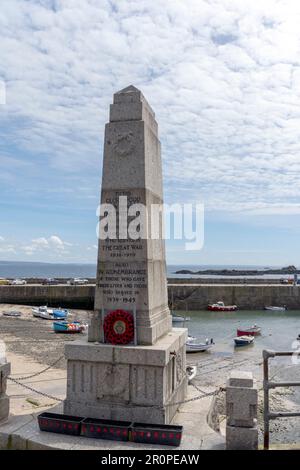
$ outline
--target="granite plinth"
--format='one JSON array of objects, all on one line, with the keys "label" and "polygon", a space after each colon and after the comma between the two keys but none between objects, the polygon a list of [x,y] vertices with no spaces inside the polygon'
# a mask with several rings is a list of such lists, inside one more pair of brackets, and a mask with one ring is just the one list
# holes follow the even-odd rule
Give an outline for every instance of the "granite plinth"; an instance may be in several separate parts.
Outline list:
[{"label": "granite plinth", "polygon": [[66,345],[65,352],[68,363],[67,397],[64,403],[64,410],[66,414],[87,416],[97,418],[133,421],[140,421],[148,423],[169,424],[178,409],[177,403],[184,400],[187,388],[185,352],[186,329],[174,329],[151,346],[117,346],[80,341],[72,343]]}]

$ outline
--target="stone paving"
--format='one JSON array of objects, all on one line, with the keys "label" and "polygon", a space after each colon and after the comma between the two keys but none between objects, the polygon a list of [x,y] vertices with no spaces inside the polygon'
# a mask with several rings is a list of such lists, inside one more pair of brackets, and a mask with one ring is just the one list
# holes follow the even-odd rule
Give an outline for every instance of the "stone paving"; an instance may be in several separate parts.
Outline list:
[{"label": "stone paving", "polygon": [[[128,442],[117,442],[113,441],[70,436],[45,432],[41,432],[38,427],[37,416],[40,413],[32,413],[24,415],[11,415],[7,423],[0,426],[0,449],[31,450],[55,449],[74,450],[115,450],[154,449],[159,450],[174,449],[174,447],[153,445],[139,444]],[[212,396],[181,405],[180,409],[171,423],[183,425],[184,430],[181,445],[175,449],[192,450],[210,449],[221,450],[225,448],[225,442],[224,437],[212,430],[206,422],[208,410],[212,400]],[[188,388],[188,398],[192,398],[200,393],[190,386]],[[59,413],[62,412],[62,405],[58,405],[48,410]]]},{"label": "stone paving", "polygon": [[[46,397],[38,395],[8,380],[7,393],[10,398],[10,409],[11,413],[8,421],[0,426],[0,449],[60,449],[75,450],[80,449],[84,450],[133,449],[175,449],[171,447],[146,445],[126,442],[122,443],[118,442],[69,436],[38,431],[37,415],[46,410],[57,412],[62,412],[62,405]],[[182,441],[179,449],[225,449],[225,438],[207,425],[207,414],[212,402],[212,395],[204,398],[181,405],[179,411],[173,419],[172,424],[182,425],[184,429]],[[64,400],[66,387],[66,369],[51,368],[39,376],[23,381],[26,385],[43,392]],[[12,377],[31,375],[44,369],[46,365],[40,364],[29,357],[8,353],[7,358],[11,363]],[[188,386],[188,399],[201,395],[194,387]],[[205,386],[200,389],[208,393],[215,389],[209,386]]]}]

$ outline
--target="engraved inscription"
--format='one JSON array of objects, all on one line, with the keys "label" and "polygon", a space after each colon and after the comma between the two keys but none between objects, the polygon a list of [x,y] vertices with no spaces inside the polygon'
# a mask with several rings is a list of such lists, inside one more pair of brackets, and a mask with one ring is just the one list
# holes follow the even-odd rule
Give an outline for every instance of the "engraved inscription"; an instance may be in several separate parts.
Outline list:
[{"label": "engraved inscription", "polygon": [[136,303],[142,291],[147,288],[146,277],[147,272],[145,268],[139,267],[134,268],[128,263],[117,262],[113,265],[111,265],[106,269],[102,265],[98,274],[98,281],[97,285],[102,289],[104,299],[109,303],[116,304],[123,304],[128,305]]}]

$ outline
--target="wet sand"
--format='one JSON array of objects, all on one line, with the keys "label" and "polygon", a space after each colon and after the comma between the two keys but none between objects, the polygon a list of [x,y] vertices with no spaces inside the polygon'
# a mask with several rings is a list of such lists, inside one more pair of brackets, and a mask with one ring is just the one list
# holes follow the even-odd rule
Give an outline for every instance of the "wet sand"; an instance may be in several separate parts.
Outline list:
[{"label": "wet sand", "polygon": [[[72,335],[56,334],[52,329],[52,321],[33,317],[31,311],[32,307],[26,306],[0,304],[0,339],[4,340],[8,351],[30,357],[44,365],[49,365],[55,362],[59,357],[64,355],[64,344],[68,341],[73,341],[77,338],[78,340],[78,335]],[[81,310],[70,310],[70,321],[78,320],[88,324],[92,312]],[[10,310],[20,311],[23,316],[15,318],[2,316],[2,312]],[[66,367],[64,357],[55,367],[59,368]]]}]

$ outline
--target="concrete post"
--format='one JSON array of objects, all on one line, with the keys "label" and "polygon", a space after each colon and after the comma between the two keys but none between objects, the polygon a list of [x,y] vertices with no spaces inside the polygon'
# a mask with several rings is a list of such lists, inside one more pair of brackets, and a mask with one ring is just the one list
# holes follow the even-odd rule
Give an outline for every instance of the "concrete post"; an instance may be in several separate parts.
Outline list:
[{"label": "concrete post", "polygon": [[226,392],[226,415],[227,419],[226,426],[226,449],[231,450],[256,450],[258,447],[257,410],[258,395],[256,382],[251,372],[233,371],[227,383]]},{"label": "concrete post", "polygon": [[[11,368],[10,363],[6,363],[5,355],[1,354],[2,349],[1,347],[0,356],[0,423],[1,423],[7,419],[9,415],[9,398],[6,394],[7,381],[7,377],[10,373],[11,372]],[[4,343],[2,343],[4,348],[5,352],[5,348]]]}]

